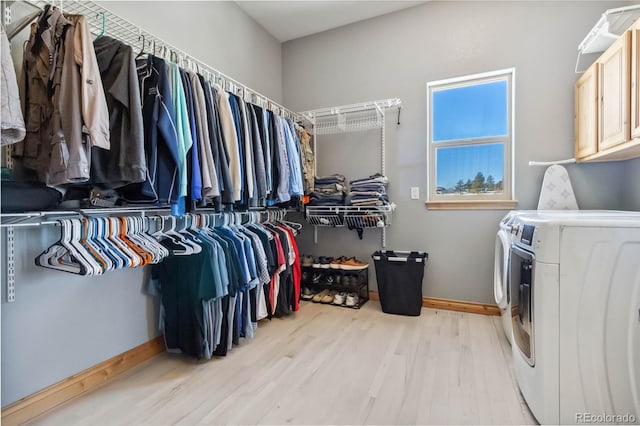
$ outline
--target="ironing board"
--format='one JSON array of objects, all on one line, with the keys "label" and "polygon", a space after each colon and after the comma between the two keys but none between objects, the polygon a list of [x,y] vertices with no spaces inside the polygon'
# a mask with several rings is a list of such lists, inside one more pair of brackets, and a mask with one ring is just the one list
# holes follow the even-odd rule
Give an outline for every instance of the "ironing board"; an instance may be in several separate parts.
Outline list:
[{"label": "ironing board", "polygon": [[578,210],[578,206],[567,170],[563,166],[555,164],[547,168],[544,175],[538,206],[538,210]]}]

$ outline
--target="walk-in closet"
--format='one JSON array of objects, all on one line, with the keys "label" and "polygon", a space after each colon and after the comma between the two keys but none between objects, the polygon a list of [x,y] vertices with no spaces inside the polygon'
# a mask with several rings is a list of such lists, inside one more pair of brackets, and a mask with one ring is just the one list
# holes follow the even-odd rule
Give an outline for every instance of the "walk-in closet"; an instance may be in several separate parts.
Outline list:
[{"label": "walk-in closet", "polygon": [[640,126],[639,101],[640,4],[626,1],[313,1],[140,1],[2,0],[1,56],[0,373],[0,421],[6,425],[412,424],[640,424],[640,269]]}]

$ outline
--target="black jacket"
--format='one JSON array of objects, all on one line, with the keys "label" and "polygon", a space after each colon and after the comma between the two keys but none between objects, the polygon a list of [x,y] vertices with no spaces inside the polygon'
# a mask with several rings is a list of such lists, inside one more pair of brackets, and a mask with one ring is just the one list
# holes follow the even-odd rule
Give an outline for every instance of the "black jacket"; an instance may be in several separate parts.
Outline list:
[{"label": "black jacket", "polygon": [[131,47],[106,35],[94,41],[94,47],[101,76],[109,113],[109,120],[111,147],[109,151],[93,147],[91,157],[92,180],[94,184],[106,188],[117,188],[130,183],[143,182],[147,176],[147,166],[144,147],[143,120],[141,107],[140,92],[133,51]]}]

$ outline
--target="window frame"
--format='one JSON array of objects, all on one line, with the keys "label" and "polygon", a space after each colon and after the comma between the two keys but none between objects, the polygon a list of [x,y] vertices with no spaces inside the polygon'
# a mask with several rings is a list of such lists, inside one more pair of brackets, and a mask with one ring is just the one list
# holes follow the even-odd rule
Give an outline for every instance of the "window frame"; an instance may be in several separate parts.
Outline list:
[{"label": "window frame", "polygon": [[[426,86],[427,102],[427,165],[428,169],[427,204],[428,208],[489,208],[513,208],[517,202],[513,199],[514,189],[514,175],[513,171],[514,155],[514,137],[515,109],[514,105],[515,95],[515,68],[508,68],[499,70],[428,82]],[[457,139],[433,142],[433,93],[436,91],[506,80],[507,84],[507,135],[499,136]],[[436,148],[488,145],[492,143],[502,143],[504,148],[503,169],[503,194],[438,194],[436,176]]]}]

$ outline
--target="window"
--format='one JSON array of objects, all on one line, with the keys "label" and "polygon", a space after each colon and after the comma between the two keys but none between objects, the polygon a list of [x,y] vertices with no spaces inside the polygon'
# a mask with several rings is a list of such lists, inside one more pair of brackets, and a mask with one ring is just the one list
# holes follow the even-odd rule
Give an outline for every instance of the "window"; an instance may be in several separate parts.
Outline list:
[{"label": "window", "polygon": [[428,201],[429,208],[512,208],[515,204],[512,199],[513,84],[515,69],[494,72],[432,82],[427,84],[429,194]]}]

